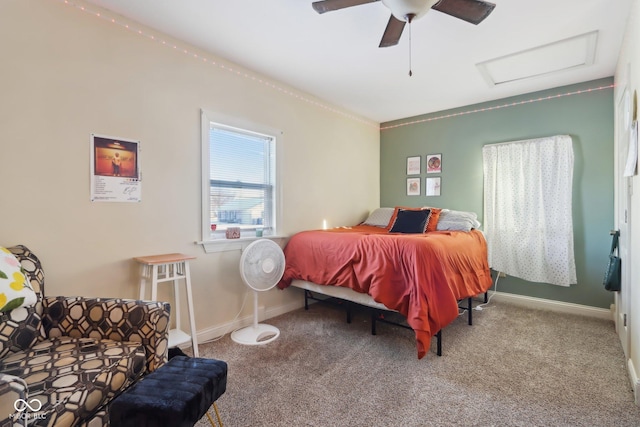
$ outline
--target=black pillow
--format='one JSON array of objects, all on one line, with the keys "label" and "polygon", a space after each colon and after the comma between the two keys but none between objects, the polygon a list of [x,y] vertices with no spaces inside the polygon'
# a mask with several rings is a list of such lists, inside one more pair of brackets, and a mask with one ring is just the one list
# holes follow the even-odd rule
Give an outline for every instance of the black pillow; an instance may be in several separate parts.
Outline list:
[{"label": "black pillow", "polygon": [[401,233],[424,233],[426,229],[431,213],[431,209],[415,210],[410,210],[400,209],[397,214],[396,219],[390,231],[390,232]]}]

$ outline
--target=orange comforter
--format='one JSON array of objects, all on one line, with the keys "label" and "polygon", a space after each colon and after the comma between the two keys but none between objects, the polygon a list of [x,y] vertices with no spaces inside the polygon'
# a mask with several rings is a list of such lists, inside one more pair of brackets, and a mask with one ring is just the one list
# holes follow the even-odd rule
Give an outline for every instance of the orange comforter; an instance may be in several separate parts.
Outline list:
[{"label": "orange comforter", "polygon": [[293,279],[300,279],[323,285],[343,286],[370,295],[375,301],[401,313],[415,332],[417,342],[418,358],[422,358],[429,349],[431,337],[457,317],[458,313],[457,301],[465,298],[483,293],[491,287],[492,281],[488,265],[486,241],[480,231],[474,230],[470,232],[454,231],[431,232],[423,234],[410,234],[388,233],[385,229],[369,226],[354,227],[300,232],[291,237],[285,248],[286,268],[278,287],[282,289],[288,287]]}]

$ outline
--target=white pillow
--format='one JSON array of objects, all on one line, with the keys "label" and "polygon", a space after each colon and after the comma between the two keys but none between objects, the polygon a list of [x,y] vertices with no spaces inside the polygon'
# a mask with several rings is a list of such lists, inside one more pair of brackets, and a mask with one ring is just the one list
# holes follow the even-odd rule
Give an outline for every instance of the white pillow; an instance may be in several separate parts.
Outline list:
[{"label": "white pillow", "polygon": [[378,208],[371,212],[369,216],[362,224],[367,225],[379,227],[386,228],[389,223],[394,212],[395,208],[384,207],[382,208]]},{"label": "white pillow", "polygon": [[480,223],[477,219],[477,214],[473,212],[458,211],[443,209],[440,215],[436,228],[439,231],[447,230],[460,231],[464,231],[468,232],[472,229],[476,229],[480,227]]},{"label": "white pillow", "polygon": [[20,263],[12,253],[4,247],[0,247],[0,312],[7,312],[20,307],[24,307],[32,305],[37,302],[37,296],[22,271]]}]

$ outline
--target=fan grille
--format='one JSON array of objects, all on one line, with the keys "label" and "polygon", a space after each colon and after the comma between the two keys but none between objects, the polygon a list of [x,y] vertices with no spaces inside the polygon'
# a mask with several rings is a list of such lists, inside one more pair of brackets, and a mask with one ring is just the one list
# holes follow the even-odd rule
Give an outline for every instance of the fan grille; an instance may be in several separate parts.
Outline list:
[{"label": "fan grille", "polygon": [[281,280],[285,267],[285,260],[283,252],[279,245],[268,239],[261,239],[253,242],[244,249],[240,261],[240,270],[242,278],[246,285],[257,291],[265,291],[274,287]]}]

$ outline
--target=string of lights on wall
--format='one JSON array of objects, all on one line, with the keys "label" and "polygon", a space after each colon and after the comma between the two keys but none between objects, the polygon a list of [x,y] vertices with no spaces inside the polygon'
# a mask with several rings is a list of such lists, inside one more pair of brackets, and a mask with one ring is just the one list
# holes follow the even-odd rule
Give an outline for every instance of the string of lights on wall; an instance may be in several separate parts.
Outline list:
[{"label": "string of lights on wall", "polygon": [[380,130],[386,130],[404,126],[422,123],[444,119],[489,111],[512,107],[555,99],[563,97],[576,95],[614,88],[614,83],[609,85],[586,89],[552,95],[520,101],[498,105],[490,107],[481,108],[454,113],[420,119],[381,127]]},{"label": "string of lights on wall", "polygon": [[[194,59],[236,75],[264,85],[276,91],[330,112],[370,125],[378,127],[378,125],[354,115],[324,104],[269,81],[223,63],[216,61],[194,51],[180,46],[129,23],[101,13],[69,0],[55,0],[69,6],[151,40]],[[487,107],[420,119],[379,127],[380,131],[417,124],[467,115],[495,110],[570,96],[614,88],[614,84],[553,95]]]},{"label": "string of lights on wall", "polygon": [[95,10],[69,0],[56,0],[66,5],[120,27],[131,32],[139,35],[199,61],[228,72],[266,86],[281,93],[320,108],[369,125],[378,128],[378,124],[329,106],[310,98],[304,96],[291,90],[237,68],[225,64],[207,57],[198,53],[194,50],[187,49],[161,37],[155,35],[148,31],[129,23],[104,14]]}]

